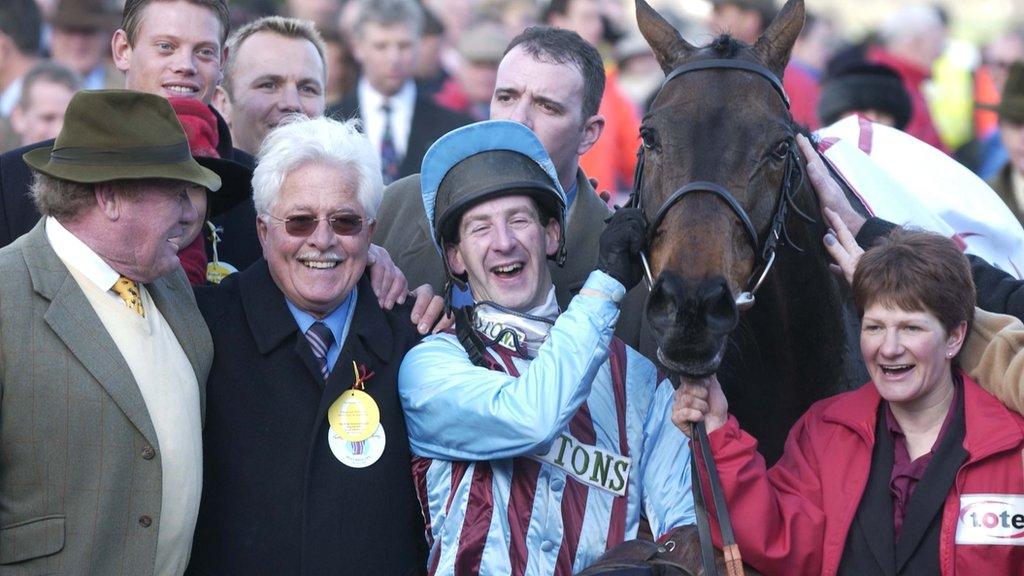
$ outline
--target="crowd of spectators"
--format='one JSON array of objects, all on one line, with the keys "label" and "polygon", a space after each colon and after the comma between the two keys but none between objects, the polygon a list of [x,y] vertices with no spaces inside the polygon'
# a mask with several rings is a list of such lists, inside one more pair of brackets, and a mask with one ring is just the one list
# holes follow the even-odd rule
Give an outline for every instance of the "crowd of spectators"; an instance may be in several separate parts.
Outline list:
[{"label": "crowd of spectators", "polygon": [[[277,121],[252,117],[261,112],[239,83],[251,80],[253,60],[274,57],[291,63],[304,57],[279,51],[276,37],[290,38],[295,50],[304,50],[303,38],[316,50],[305,54],[306,77],[325,70],[313,95],[307,82],[281,110],[309,115],[359,116],[373,143],[383,145],[386,182],[416,172],[425,147],[451,128],[487,118],[498,65],[509,40],[530,25],[544,24],[571,29],[600,50],[606,64],[606,87],[599,111],[606,118],[605,135],[582,157],[581,164],[602,190],[622,195],[632,184],[639,124],[664,75],[630,17],[631,5],[621,0],[417,0],[416,14],[383,13],[366,17],[360,14],[360,0],[234,0],[229,8],[236,49],[245,41],[248,49],[231,51],[213,104],[230,125],[236,146],[255,154],[259,136]],[[809,2],[806,21],[783,80],[797,121],[814,131],[854,112],[901,129],[950,154],[986,180],[1006,179],[1009,165],[1020,175],[1024,166],[1005,125],[1017,122],[996,112],[1011,63],[1024,58],[1024,25],[1010,23],[975,45],[950,38],[950,16],[935,4],[899,3],[866,35],[855,37],[844,30],[844,23]],[[109,48],[111,35],[119,26],[123,0],[9,0],[0,9],[0,152],[57,135],[63,110],[75,89],[120,88],[124,82]],[[779,3],[769,0],[709,0],[706,19],[678,15],[671,6],[658,6],[688,39],[706,40],[723,31],[753,43],[775,15]],[[284,16],[312,22],[308,28],[280,22],[239,33],[246,24],[267,16]],[[412,126],[414,104],[440,119],[430,127]],[[392,103],[387,118],[361,101],[374,95]]]}]

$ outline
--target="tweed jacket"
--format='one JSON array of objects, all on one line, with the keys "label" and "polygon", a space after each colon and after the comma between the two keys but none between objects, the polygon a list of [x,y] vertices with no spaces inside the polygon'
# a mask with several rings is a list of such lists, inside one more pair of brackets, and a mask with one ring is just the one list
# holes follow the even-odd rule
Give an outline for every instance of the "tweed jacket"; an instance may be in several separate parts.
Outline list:
[{"label": "tweed jacket", "polygon": [[[49,574],[118,576],[153,575],[161,510],[161,450],[144,400],[128,366],[80,287],[47,241],[43,219],[28,233],[0,251],[0,576]],[[212,362],[212,341],[181,268],[145,286],[181,345],[200,384],[200,402],[204,404],[203,386]]]}]

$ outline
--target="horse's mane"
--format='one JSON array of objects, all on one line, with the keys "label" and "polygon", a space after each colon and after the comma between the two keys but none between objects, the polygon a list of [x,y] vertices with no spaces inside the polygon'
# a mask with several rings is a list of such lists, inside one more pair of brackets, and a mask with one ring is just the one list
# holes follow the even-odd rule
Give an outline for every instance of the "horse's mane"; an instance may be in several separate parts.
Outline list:
[{"label": "horse's mane", "polygon": [[734,38],[728,34],[723,33],[714,39],[707,47],[713,51],[718,58],[735,58],[742,48],[749,48],[746,44]]}]

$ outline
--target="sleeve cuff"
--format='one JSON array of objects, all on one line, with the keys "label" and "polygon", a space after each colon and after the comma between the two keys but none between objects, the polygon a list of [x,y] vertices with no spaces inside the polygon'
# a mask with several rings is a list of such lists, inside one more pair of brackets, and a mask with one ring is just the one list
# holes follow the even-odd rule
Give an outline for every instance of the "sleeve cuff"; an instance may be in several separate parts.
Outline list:
[{"label": "sleeve cuff", "polygon": [[607,299],[617,304],[624,298],[626,291],[623,285],[605,272],[598,270],[594,270],[589,276],[581,290],[581,294],[595,296],[594,292],[601,294]]}]

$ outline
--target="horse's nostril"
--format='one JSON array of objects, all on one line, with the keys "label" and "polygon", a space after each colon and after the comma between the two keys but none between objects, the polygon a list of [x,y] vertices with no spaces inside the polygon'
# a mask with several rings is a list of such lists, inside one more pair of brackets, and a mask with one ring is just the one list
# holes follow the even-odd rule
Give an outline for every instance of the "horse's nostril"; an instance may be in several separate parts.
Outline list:
[{"label": "horse's nostril", "polygon": [[707,325],[710,331],[718,333],[726,333],[734,329],[738,321],[738,310],[731,292],[724,278],[719,277],[708,281],[701,287],[705,289],[702,297]]}]

